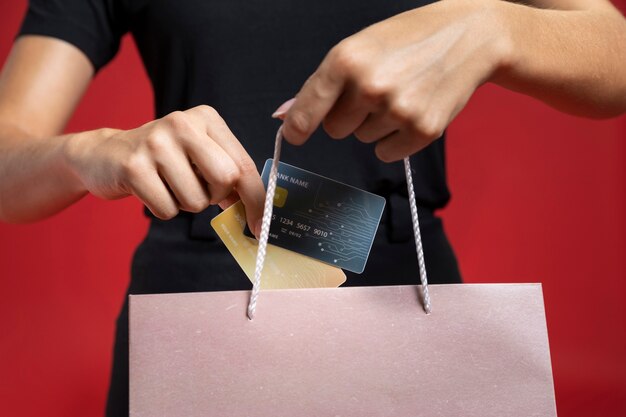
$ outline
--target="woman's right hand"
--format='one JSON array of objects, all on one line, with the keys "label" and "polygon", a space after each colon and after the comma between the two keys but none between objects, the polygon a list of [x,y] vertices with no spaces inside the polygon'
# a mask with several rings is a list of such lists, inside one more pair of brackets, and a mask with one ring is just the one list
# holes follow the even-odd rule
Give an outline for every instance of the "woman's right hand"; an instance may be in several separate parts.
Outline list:
[{"label": "woman's right hand", "polygon": [[137,128],[126,131],[103,129],[67,135],[60,135],[96,70],[83,52],[69,43],[45,36],[24,35],[17,39],[0,75],[0,221],[19,223],[42,219],[61,210],[77,201],[88,192],[106,199],[135,195],[160,219],[170,219],[180,210],[199,212],[213,203],[225,207],[241,198],[246,208],[247,222],[255,234],[260,227],[265,191],[255,164],[216,111],[208,106],[200,106],[181,112],[175,112]]},{"label": "woman's right hand", "polygon": [[208,106],[199,106],[185,111],[178,111],[134,129],[126,131],[104,129],[86,134],[77,134],[68,138],[65,152],[69,166],[87,191],[102,198],[115,199],[131,195],[138,197],[157,218],[170,219],[181,210],[197,213],[211,205],[219,204],[223,209],[241,198],[245,206],[248,224],[255,235],[259,234],[265,190],[254,162],[215,109]]}]

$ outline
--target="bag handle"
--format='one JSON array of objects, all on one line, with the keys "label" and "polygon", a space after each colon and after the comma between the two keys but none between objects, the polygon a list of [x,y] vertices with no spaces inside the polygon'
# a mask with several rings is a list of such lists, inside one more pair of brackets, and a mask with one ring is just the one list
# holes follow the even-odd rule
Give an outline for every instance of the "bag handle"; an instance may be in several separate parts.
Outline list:
[{"label": "bag handle", "polygon": [[[261,278],[265,259],[273,208],[273,202],[275,193],[278,169],[278,165],[281,151],[283,125],[281,125],[277,132],[275,142],[274,154],[269,176],[259,241],[255,267],[254,280],[247,311],[248,318],[253,321],[260,292]],[[417,206],[412,176],[412,171],[409,157],[404,157],[404,164],[407,186],[410,208],[414,233],[421,285],[421,295],[423,307],[426,313],[430,315],[431,309],[431,302],[428,289],[427,277],[418,217]]]}]

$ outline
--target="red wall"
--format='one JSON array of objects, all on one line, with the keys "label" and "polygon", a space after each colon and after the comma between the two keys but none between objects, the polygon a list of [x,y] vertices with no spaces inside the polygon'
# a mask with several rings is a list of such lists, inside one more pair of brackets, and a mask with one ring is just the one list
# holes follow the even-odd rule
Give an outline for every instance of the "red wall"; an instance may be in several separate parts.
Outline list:
[{"label": "red wall", "polygon": [[[453,200],[443,214],[467,282],[543,282],[558,403],[559,416],[626,416],[626,117],[600,122],[564,116],[533,100],[490,86],[483,88],[450,128],[449,169]],[[114,321],[127,285],[132,252],[145,233],[147,224],[139,203],[132,199],[108,203],[90,197],[55,217],[30,226],[0,226],[0,416],[102,416],[108,382]],[[132,42],[127,38],[117,59],[98,76],[68,128],[73,131],[103,126],[130,128],[150,119],[152,112],[150,88]],[[25,8],[25,0],[6,2],[0,8],[0,61],[5,59]]]}]

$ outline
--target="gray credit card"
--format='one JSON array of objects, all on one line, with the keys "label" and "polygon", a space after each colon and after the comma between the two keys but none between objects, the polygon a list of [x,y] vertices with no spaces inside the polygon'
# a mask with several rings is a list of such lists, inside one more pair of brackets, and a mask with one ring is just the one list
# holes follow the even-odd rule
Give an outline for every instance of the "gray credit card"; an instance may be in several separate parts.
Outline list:
[{"label": "gray credit card", "polygon": [[[385,198],[287,164],[279,162],[276,193],[274,198],[273,217],[270,229],[269,243],[319,260],[332,265],[357,273],[363,272],[385,205]],[[267,186],[272,160],[268,159],[265,164],[262,175],[263,182]],[[244,231],[248,236],[252,236],[248,228]]]}]

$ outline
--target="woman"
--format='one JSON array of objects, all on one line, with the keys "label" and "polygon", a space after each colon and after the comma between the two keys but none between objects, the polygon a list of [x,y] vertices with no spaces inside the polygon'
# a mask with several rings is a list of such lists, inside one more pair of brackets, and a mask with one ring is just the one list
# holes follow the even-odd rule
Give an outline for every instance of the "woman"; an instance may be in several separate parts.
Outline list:
[{"label": "woman", "polygon": [[[0,219],[14,222],[33,221],[61,210],[89,193],[108,199],[134,195],[145,204],[152,219],[149,234],[134,255],[130,293],[248,289],[251,285],[210,229],[209,220],[222,208],[241,198],[245,206],[249,227],[258,234],[264,191],[256,168],[271,155],[276,124],[269,116],[280,102],[299,93],[273,113],[284,120],[286,140],[304,147],[285,147],[284,161],[387,197],[387,210],[363,275],[348,274],[348,285],[417,283],[417,270],[402,165],[386,164],[411,154],[429,277],[432,282],[460,282],[460,274],[440,221],[433,213],[450,198],[446,184],[442,132],[481,83],[493,82],[538,98],[563,111],[594,117],[610,117],[626,110],[626,22],[607,0],[535,0],[532,7],[491,0],[448,0],[428,5],[428,1],[319,1],[315,2],[261,1],[33,0],[0,80]],[[122,34],[133,34],[154,88],[156,120],[132,130],[107,129],[59,135],[94,74],[115,56]],[[127,309],[125,305],[118,320],[114,368],[107,415],[128,414]],[[330,141],[317,128],[321,122],[329,135],[338,139],[354,134],[358,140]]]}]

